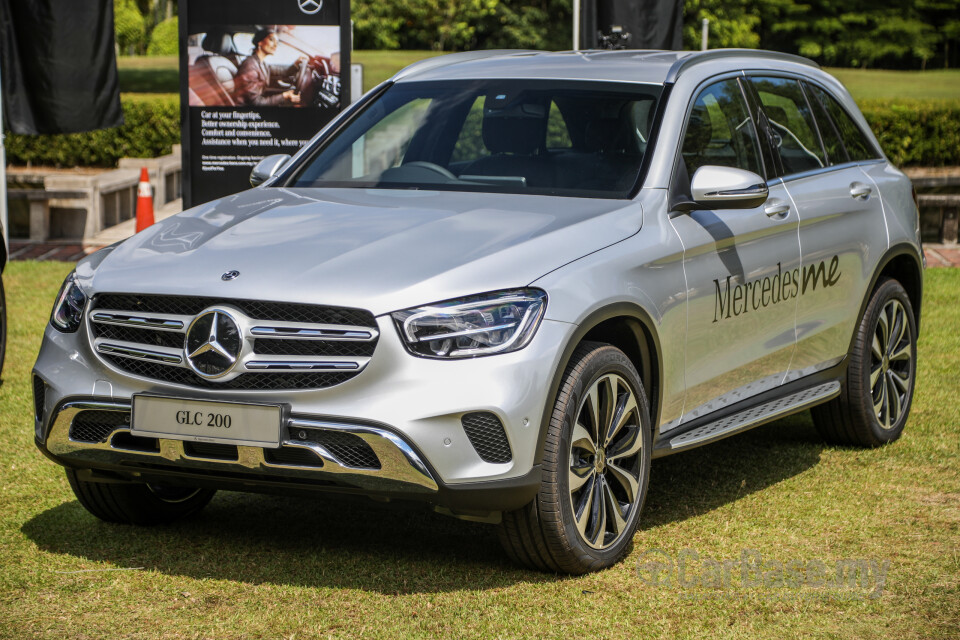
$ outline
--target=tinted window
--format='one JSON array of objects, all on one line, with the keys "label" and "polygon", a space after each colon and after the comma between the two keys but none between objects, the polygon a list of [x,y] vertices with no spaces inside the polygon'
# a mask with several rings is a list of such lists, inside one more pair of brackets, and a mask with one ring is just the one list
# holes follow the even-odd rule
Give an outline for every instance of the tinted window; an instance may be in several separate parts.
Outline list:
[{"label": "tinted window", "polygon": [[389,88],[307,161],[292,179],[292,187],[318,187],[451,190],[627,198],[637,181],[646,147],[647,115],[654,112],[660,86],[551,81],[478,80],[411,83],[400,83]]},{"label": "tinted window", "polygon": [[756,90],[769,123],[773,146],[778,148],[785,175],[826,167],[826,159],[811,112],[798,81],[785,78],[762,77],[750,79]]},{"label": "tinted window", "polygon": [[811,92],[811,85],[803,83],[808,98],[808,102],[812,107],[814,115],[827,156],[828,164],[835,165],[847,162],[848,158],[845,149],[838,132],[821,101]]},{"label": "tinted window", "polygon": [[715,165],[739,168],[763,175],[756,132],[748,111],[737,80],[729,78],[708,87],[697,97],[688,120],[682,147],[683,159],[690,178],[700,166]]},{"label": "tinted window", "polygon": [[839,103],[830,95],[819,87],[811,85],[812,93],[827,111],[836,126],[841,137],[850,161],[857,161],[878,158],[879,156],[859,127]]}]

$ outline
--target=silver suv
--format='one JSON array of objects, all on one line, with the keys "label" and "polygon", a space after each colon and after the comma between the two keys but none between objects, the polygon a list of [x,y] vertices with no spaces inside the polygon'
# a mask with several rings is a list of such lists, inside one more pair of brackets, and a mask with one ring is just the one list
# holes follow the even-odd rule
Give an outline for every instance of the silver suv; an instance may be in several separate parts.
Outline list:
[{"label": "silver suv", "polygon": [[103,520],[141,524],[169,521],[201,510],[216,489],[284,492],[331,491],[425,501],[444,514],[499,524],[503,546],[516,561],[543,570],[582,574],[622,559],[638,526],[652,459],[721,439],[810,407],[818,429],[831,442],[877,447],[901,436],[913,396],[922,284],[918,215],[909,180],[888,162],[850,96],[837,81],[806,59],[773,53],[722,50],[706,52],[476,52],[431,59],[407,68],[341,115],[292,158],[268,157],[253,170],[254,189],[191,209],[78,263],[58,296],[34,371],[36,443],[63,467],[80,503]]}]

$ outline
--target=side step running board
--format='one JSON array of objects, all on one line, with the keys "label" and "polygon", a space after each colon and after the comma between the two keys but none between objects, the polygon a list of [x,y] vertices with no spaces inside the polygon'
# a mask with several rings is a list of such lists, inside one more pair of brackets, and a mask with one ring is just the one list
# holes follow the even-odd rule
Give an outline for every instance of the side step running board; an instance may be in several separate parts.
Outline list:
[{"label": "side step running board", "polygon": [[747,409],[701,426],[676,436],[669,440],[668,449],[671,453],[698,446],[707,442],[724,438],[824,402],[839,395],[841,387],[838,381],[830,381]]}]

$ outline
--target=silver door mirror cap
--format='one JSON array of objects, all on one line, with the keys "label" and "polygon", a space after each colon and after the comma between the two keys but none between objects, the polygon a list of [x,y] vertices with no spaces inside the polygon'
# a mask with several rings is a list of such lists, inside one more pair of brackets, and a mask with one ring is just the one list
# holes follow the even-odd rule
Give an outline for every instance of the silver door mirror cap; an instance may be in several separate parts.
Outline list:
[{"label": "silver door mirror cap", "polygon": [[275,154],[263,158],[253,168],[250,175],[250,184],[254,187],[259,186],[274,176],[290,160],[291,156],[287,154]]},{"label": "silver door mirror cap", "polygon": [[707,209],[729,209],[754,208],[761,205],[767,200],[769,193],[765,180],[755,173],[738,168],[707,165],[697,169],[691,181],[691,195],[696,204]]}]

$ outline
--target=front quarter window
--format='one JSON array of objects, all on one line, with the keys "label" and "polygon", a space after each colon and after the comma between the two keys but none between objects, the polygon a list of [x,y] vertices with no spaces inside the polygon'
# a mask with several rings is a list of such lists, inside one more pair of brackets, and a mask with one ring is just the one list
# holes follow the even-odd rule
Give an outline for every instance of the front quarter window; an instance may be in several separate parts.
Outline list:
[{"label": "front quarter window", "polygon": [[698,168],[708,165],[740,168],[763,176],[756,131],[737,80],[732,78],[709,86],[698,95],[688,117],[682,147],[683,162],[691,179]]}]

